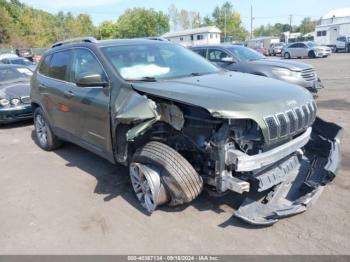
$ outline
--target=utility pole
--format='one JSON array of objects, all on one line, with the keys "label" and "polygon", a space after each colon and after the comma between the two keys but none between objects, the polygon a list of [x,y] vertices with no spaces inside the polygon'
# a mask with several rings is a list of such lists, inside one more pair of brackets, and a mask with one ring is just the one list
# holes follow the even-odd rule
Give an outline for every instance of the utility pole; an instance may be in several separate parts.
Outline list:
[{"label": "utility pole", "polygon": [[224,38],[225,40],[223,41],[226,41],[227,31],[227,10],[225,7],[225,18],[224,33]]},{"label": "utility pole", "polygon": [[290,32],[292,32],[292,20],[293,16],[291,13],[289,16],[290,28]]},{"label": "utility pole", "polygon": [[251,4],[251,14],[250,21],[251,19],[250,34],[250,39],[253,39],[253,8]]}]

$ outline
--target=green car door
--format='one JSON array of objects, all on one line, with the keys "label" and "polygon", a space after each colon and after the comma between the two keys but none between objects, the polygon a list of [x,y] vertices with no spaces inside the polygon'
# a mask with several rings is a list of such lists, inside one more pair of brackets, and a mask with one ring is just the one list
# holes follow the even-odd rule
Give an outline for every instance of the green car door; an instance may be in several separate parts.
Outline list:
[{"label": "green car door", "polygon": [[108,83],[108,78],[101,64],[95,55],[88,48],[76,48],[72,50],[72,59],[69,76],[70,87],[68,91],[70,96],[69,99],[67,97],[67,103],[76,128],[75,132],[77,137],[82,141],[78,141],[93,150],[99,152],[108,151],[110,140],[110,123],[109,114],[110,94],[109,86],[96,85],[80,86],[77,82],[82,75],[100,75],[103,82]]}]

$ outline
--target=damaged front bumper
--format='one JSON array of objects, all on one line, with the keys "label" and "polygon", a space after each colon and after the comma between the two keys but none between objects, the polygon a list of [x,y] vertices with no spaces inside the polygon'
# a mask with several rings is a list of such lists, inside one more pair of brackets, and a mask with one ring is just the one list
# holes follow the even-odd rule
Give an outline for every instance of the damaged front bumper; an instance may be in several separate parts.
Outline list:
[{"label": "damaged front bumper", "polygon": [[275,223],[281,218],[301,213],[305,211],[307,207],[316,201],[326,184],[334,179],[338,167],[341,159],[341,152],[340,143],[342,135],[342,129],[338,125],[326,122],[316,117],[308,143],[303,148],[303,152],[299,151],[284,158],[278,163],[272,167],[266,168],[262,171],[255,173],[248,178],[251,188],[246,199],[235,213],[235,216],[251,224],[260,225],[271,225]]}]

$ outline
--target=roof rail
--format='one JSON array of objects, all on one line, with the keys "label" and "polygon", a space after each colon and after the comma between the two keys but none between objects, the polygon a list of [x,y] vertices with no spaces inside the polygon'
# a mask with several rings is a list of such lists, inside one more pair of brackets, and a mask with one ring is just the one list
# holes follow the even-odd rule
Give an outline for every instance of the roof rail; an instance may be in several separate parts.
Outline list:
[{"label": "roof rail", "polygon": [[75,38],[69,39],[62,41],[57,42],[52,45],[51,48],[53,48],[67,44],[76,43],[84,42],[93,43],[97,43],[98,41],[93,37],[78,37],[80,38]]}]

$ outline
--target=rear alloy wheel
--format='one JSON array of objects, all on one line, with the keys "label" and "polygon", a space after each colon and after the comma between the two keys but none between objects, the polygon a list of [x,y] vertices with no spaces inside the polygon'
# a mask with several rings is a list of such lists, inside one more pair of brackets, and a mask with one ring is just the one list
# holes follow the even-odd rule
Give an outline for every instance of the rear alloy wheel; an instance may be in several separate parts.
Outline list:
[{"label": "rear alloy wheel", "polygon": [[284,54],[284,58],[286,59],[290,59],[291,57],[289,53],[287,52],[285,53]]},{"label": "rear alloy wheel", "polygon": [[48,122],[45,117],[41,108],[37,108],[34,112],[34,124],[37,141],[39,146],[43,149],[47,151],[49,151],[53,150],[57,148],[61,145],[61,141],[54,135]]}]

